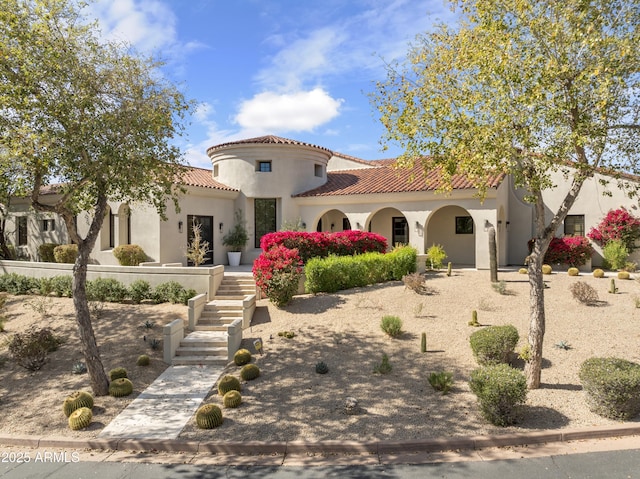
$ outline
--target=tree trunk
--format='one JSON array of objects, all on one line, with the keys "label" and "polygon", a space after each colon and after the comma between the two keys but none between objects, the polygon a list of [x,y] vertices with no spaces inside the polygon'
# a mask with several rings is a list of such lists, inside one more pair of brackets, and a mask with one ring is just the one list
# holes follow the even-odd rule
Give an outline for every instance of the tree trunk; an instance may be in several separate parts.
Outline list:
[{"label": "tree trunk", "polygon": [[488,228],[489,244],[489,249],[490,271],[490,279],[492,283],[497,283],[498,281],[497,249],[496,236],[495,228],[492,226]]},{"label": "tree trunk", "polygon": [[542,241],[536,238],[533,250],[529,256],[528,269],[528,273],[530,288],[530,321],[528,337],[528,342],[530,349],[530,356],[525,365],[524,371],[527,379],[527,385],[529,389],[535,389],[540,388],[541,378],[543,343],[545,331],[544,288],[544,282],[542,272],[542,266],[544,254],[541,254]]},{"label": "tree trunk", "polygon": [[76,319],[83,352],[93,392],[95,396],[103,396],[108,394],[109,384],[108,378],[101,360],[91,320],[86,291],[87,266],[89,259],[90,251],[86,245],[81,243],[78,248],[78,256],[73,269],[73,281],[72,285],[73,293],[73,301],[76,314]]}]

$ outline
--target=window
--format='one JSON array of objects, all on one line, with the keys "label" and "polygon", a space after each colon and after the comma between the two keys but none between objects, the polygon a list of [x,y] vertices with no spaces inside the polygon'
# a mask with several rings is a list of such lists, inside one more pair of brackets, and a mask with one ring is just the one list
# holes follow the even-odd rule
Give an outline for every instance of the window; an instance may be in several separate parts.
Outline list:
[{"label": "window", "polygon": [[115,219],[116,215],[113,214],[110,209],[109,214],[109,247],[112,248],[115,246]]},{"label": "window", "polygon": [[316,177],[323,177],[323,166],[320,164],[315,164],[314,167],[314,173]]},{"label": "window", "polygon": [[53,219],[46,219],[42,220],[42,231],[55,231],[55,220]]},{"label": "window", "polygon": [[27,228],[27,224],[28,218],[25,216],[21,216],[17,218],[18,222],[17,228],[18,238],[17,242],[18,246],[26,246],[28,242],[27,235],[28,231]]},{"label": "window", "polygon": [[584,215],[567,215],[564,222],[564,236],[584,236],[585,232],[585,222]]},{"label": "window", "polygon": [[261,239],[265,234],[277,231],[276,230],[276,198],[266,199],[257,198],[254,200],[255,236],[255,247],[259,248]]},{"label": "window", "polygon": [[342,227],[343,231],[351,230],[352,229],[351,226],[349,219],[345,217],[345,218],[342,219]]},{"label": "window", "polygon": [[272,162],[270,161],[258,161],[256,164],[256,171],[261,172],[271,172],[272,170]]},{"label": "window", "polygon": [[471,216],[455,216],[455,234],[474,234],[474,225],[473,220]]},{"label": "window", "polygon": [[409,244],[409,232],[408,225],[407,221],[405,217],[392,217],[392,245],[394,246],[400,244]]},{"label": "window", "polygon": [[218,177],[219,175],[219,165],[214,165],[213,170],[213,175],[214,177]]}]

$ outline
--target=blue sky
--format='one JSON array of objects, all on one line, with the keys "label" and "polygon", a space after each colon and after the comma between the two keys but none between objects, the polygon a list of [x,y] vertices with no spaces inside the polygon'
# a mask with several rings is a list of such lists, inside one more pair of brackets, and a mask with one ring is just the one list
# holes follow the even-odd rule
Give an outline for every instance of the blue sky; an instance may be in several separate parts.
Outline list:
[{"label": "blue sky", "polygon": [[103,35],[109,39],[130,42],[141,52],[153,54],[167,62],[162,73],[199,104],[191,119],[186,140],[182,145],[189,165],[211,168],[205,149],[216,144],[268,134],[273,134],[315,144],[364,159],[389,158],[402,152],[393,146],[383,152],[380,142],[383,131],[367,95],[375,90],[375,81],[385,79],[385,63],[404,56],[416,35],[432,29],[435,24],[455,22],[449,3],[441,0],[99,0],[91,8],[91,15],[99,19]]}]

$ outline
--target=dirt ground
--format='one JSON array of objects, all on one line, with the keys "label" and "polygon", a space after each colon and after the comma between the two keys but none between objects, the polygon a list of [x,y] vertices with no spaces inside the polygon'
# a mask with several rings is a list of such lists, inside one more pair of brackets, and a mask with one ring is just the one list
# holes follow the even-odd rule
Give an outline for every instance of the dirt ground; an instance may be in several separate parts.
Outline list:
[{"label": "dirt ground", "polygon": [[[618,294],[608,294],[609,280],[585,275],[570,277],[562,273],[544,277],[549,287],[545,291],[547,323],[541,388],[529,392],[522,422],[506,429],[492,426],[479,416],[475,397],[468,388],[468,377],[476,365],[469,344],[469,337],[476,329],[467,325],[475,309],[482,325],[514,324],[521,334],[520,347],[526,340],[529,301],[527,277],[516,272],[499,273],[506,284],[506,295],[492,289],[487,271],[455,270],[450,278],[443,273],[427,274],[428,295],[419,295],[397,282],[345,291],[337,294],[297,297],[282,310],[261,299],[251,327],[244,332],[243,346],[252,349],[255,338],[263,341],[263,354],[253,354],[262,376],[243,385],[243,402],[238,409],[224,409],[225,424],[215,430],[198,430],[192,419],[180,436],[185,439],[241,441],[252,440],[403,440],[443,436],[488,434],[615,424],[588,411],[578,377],[579,365],[590,356],[618,356],[640,363],[640,310],[635,306],[640,293],[640,282],[617,280]],[[161,337],[161,326],[178,317],[187,318],[184,306],[108,304],[94,326],[106,370],[120,365],[128,369],[136,391],[127,399],[97,397],[93,423],[88,430],[75,432],[68,429],[61,407],[64,397],[76,389],[89,389],[88,376],[71,374],[73,363],[81,359],[71,302],[66,298],[8,297],[4,339],[35,324],[48,325],[67,340],[40,371],[30,373],[13,362],[4,346],[0,371],[0,430],[4,433],[93,437],[165,368],[160,351],[150,350],[149,339]],[[568,287],[575,281],[584,281],[596,288],[601,301],[595,306],[586,306],[573,299]],[[448,371],[454,374],[454,388],[445,396],[431,389],[426,376],[435,371]],[[404,332],[394,340],[381,331],[380,320],[387,314],[401,317]],[[384,376],[373,371],[385,353],[394,369]],[[145,369],[134,364],[141,353],[151,354],[153,364]],[[315,374],[315,364],[321,360],[328,364],[329,374]],[[356,398],[359,406],[350,414],[344,409],[347,398]],[[426,332],[428,353],[420,353],[420,333]],[[214,387],[206,402],[223,403]],[[225,372],[239,376],[239,368],[230,363]],[[292,330],[296,335],[288,340],[277,333]],[[34,302],[46,302],[46,309],[28,305]],[[570,349],[555,347],[564,340]],[[156,325],[148,330],[144,325],[147,320]],[[44,318],[37,310],[47,310]],[[523,367],[517,359],[513,365]]]}]

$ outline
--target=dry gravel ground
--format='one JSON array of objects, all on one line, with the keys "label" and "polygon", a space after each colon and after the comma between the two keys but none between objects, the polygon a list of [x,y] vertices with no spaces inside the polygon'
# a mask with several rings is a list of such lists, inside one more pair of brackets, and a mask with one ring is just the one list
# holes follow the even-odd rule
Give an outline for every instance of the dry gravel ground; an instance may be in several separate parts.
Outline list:
[{"label": "dry gravel ground", "polygon": [[[261,338],[265,353],[253,355],[263,374],[256,380],[243,383],[243,403],[238,409],[223,409],[225,420],[220,428],[207,431],[196,429],[193,418],[180,435],[184,439],[236,441],[337,440],[402,440],[444,436],[488,434],[615,424],[588,411],[577,375],[582,360],[594,356],[616,356],[640,362],[640,309],[636,309],[636,297],[640,297],[640,282],[616,280],[619,294],[608,294],[609,280],[585,275],[575,278],[560,273],[545,277],[547,322],[542,389],[529,392],[523,419],[515,428],[494,428],[479,416],[475,396],[470,392],[467,381],[476,364],[469,346],[469,335],[478,329],[466,325],[474,308],[482,325],[514,324],[519,330],[523,345],[528,327],[528,278],[513,271],[499,274],[506,283],[508,294],[500,295],[490,285],[487,271],[455,270],[451,278],[442,273],[427,274],[430,295],[418,295],[397,282],[345,291],[338,294],[296,297],[288,307],[279,310],[265,300],[260,300],[251,328],[245,331],[243,346],[251,348],[254,339]],[[160,325],[178,317],[186,319],[186,307],[172,305],[109,305],[96,324],[96,332],[106,369],[122,365],[128,369],[136,390],[129,399],[97,398],[93,423],[87,431],[70,431],[60,407],[65,396],[77,388],[89,388],[88,376],[71,374],[72,363],[81,359],[70,300],[50,298],[49,318],[42,318],[26,305],[30,297],[9,297],[5,338],[35,322],[51,326],[68,340],[41,370],[31,374],[13,363],[4,348],[0,355],[5,360],[0,372],[0,430],[4,433],[93,437],[164,369],[160,352],[152,352],[142,337],[161,336]],[[573,299],[568,287],[575,281],[585,281],[597,289],[601,302],[596,306],[584,306]],[[432,389],[426,378],[431,371],[452,371],[455,380],[453,391],[444,396]],[[404,333],[392,340],[379,329],[383,315],[398,315],[402,320]],[[385,352],[394,370],[386,375],[372,373]],[[134,366],[139,353],[152,353],[152,367],[146,368]],[[356,397],[359,407],[355,414],[345,413],[345,398]],[[315,364],[322,359],[331,369],[327,375],[315,374]],[[428,353],[420,353],[420,333],[427,333]],[[214,387],[206,402],[222,403]],[[278,336],[279,331],[294,331],[292,340]],[[142,325],[147,318],[158,325],[150,331]],[[239,376],[239,368],[230,363],[226,372]],[[572,347],[568,351],[553,346],[563,340]]]}]

